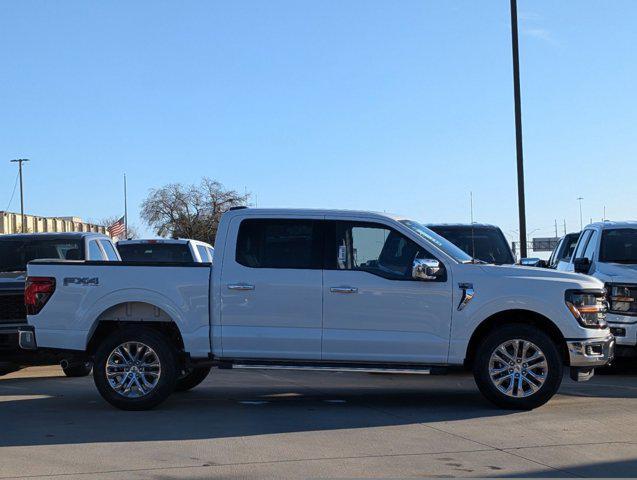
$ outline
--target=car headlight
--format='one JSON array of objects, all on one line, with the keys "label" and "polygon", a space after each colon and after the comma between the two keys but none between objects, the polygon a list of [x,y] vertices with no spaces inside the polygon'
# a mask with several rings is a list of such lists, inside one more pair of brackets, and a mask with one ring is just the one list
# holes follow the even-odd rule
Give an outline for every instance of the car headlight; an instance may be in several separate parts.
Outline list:
[{"label": "car headlight", "polygon": [[637,285],[607,283],[606,286],[608,292],[609,312],[625,315],[629,315],[633,316],[637,315]]},{"label": "car headlight", "polygon": [[566,305],[571,313],[580,324],[582,326],[586,328],[591,328],[602,329],[608,327],[605,319],[608,308],[604,290],[567,290],[565,294],[565,299]]}]

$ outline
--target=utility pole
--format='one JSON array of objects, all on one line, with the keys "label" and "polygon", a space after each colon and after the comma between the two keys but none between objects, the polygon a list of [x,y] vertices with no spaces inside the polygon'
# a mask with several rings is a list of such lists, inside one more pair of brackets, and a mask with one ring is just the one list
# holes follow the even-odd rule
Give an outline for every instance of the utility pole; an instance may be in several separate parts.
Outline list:
[{"label": "utility pole", "polygon": [[582,198],[581,196],[576,199],[579,201],[580,220],[580,231],[583,230],[583,226],[582,209],[582,204],[583,196]]},{"label": "utility pole", "polygon": [[10,163],[18,163],[19,167],[19,172],[20,192],[21,214],[21,229],[22,233],[26,233],[25,226],[24,203],[23,187],[23,183],[22,164],[31,160],[27,159],[13,159]]},{"label": "utility pole", "polygon": [[555,218],[555,238],[559,237],[558,236],[558,230],[557,221]]},{"label": "utility pole", "polygon": [[564,235],[566,235],[567,234],[566,221],[564,218]]},{"label": "utility pole", "polygon": [[124,172],[124,238],[128,240],[128,226],[127,207],[127,184],[126,175]]},{"label": "utility pole", "polygon": [[523,148],[522,135],[521,101],[520,84],[518,36],[517,0],[510,0],[511,20],[512,53],[513,67],[514,93],[515,117],[516,141],[517,165],[518,200],[519,214],[520,255],[522,259],[527,256],[526,233],[525,198],[524,183]]}]

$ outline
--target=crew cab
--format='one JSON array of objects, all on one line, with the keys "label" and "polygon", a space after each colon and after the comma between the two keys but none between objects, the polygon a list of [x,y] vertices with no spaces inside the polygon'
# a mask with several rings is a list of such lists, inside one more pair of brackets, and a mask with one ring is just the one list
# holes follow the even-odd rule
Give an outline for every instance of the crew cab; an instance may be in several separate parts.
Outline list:
[{"label": "crew cab", "polygon": [[637,356],[637,222],[611,222],[607,221],[590,224],[583,229],[573,255],[569,259],[558,262],[557,269],[563,271],[573,271],[588,274],[604,282],[608,295],[609,310],[608,315],[608,322],[617,342],[619,356]]},{"label": "crew cab", "polygon": [[[25,365],[57,363],[57,357],[28,354],[18,348],[18,328],[28,323],[24,302],[24,293],[27,262],[36,259],[60,259],[75,260],[116,261],[120,259],[110,238],[101,234],[82,232],[61,233],[13,234],[0,236],[0,362],[4,363],[3,370],[10,371]],[[63,363],[64,371],[68,376],[87,375],[91,367],[83,362],[76,364]]]},{"label": "crew cab", "polygon": [[330,210],[257,209],[241,208],[224,213],[218,227],[214,265],[195,263],[187,264],[36,261],[29,263],[26,297],[29,325],[20,331],[21,347],[64,351],[95,362],[94,381],[104,399],[119,408],[133,410],[153,408],[175,391],[192,388],[205,379],[211,367],[427,373],[440,373],[463,367],[472,369],[478,388],[490,400],[503,408],[530,409],[544,404],[558,391],[565,367],[576,380],[585,380],[613,357],[614,341],[604,319],[605,301],[603,283],[588,276],[527,267],[490,265],[477,261],[447,240],[412,219],[378,213]]},{"label": "crew cab", "polygon": [[123,261],[160,262],[165,262],[188,263],[192,262],[199,263],[212,263],[214,256],[214,248],[207,243],[200,241],[189,239],[138,239],[134,240],[124,240],[117,242],[117,248]]}]

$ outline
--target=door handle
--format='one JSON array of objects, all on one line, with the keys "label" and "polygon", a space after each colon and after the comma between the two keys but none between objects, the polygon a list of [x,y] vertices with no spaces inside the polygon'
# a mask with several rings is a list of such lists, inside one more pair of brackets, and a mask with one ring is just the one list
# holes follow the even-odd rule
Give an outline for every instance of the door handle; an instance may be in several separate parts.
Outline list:
[{"label": "door handle", "polygon": [[255,286],[253,285],[248,284],[244,283],[239,283],[235,284],[228,284],[227,287],[230,290],[246,291],[255,289]]},{"label": "door handle", "polygon": [[332,287],[330,288],[330,292],[335,293],[340,293],[347,294],[356,293],[358,292],[358,288],[354,287],[347,287],[343,286],[345,287]]}]

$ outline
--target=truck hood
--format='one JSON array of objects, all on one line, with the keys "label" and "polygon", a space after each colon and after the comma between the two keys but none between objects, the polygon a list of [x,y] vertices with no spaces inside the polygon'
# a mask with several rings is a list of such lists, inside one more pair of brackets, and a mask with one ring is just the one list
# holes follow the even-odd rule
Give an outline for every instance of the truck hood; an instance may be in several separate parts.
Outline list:
[{"label": "truck hood", "polygon": [[549,282],[562,283],[565,288],[586,288],[599,289],[604,287],[603,283],[599,280],[588,275],[576,273],[558,271],[553,269],[533,267],[502,265],[480,265],[480,267],[486,274],[494,276],[504,277],[512,280],[540,282]]},{"label": "truck hood", "polygon": [[600,263],[595,266],[595,276],[599,276],[601,279],[616,282],[637,283],[637,264]]}]

